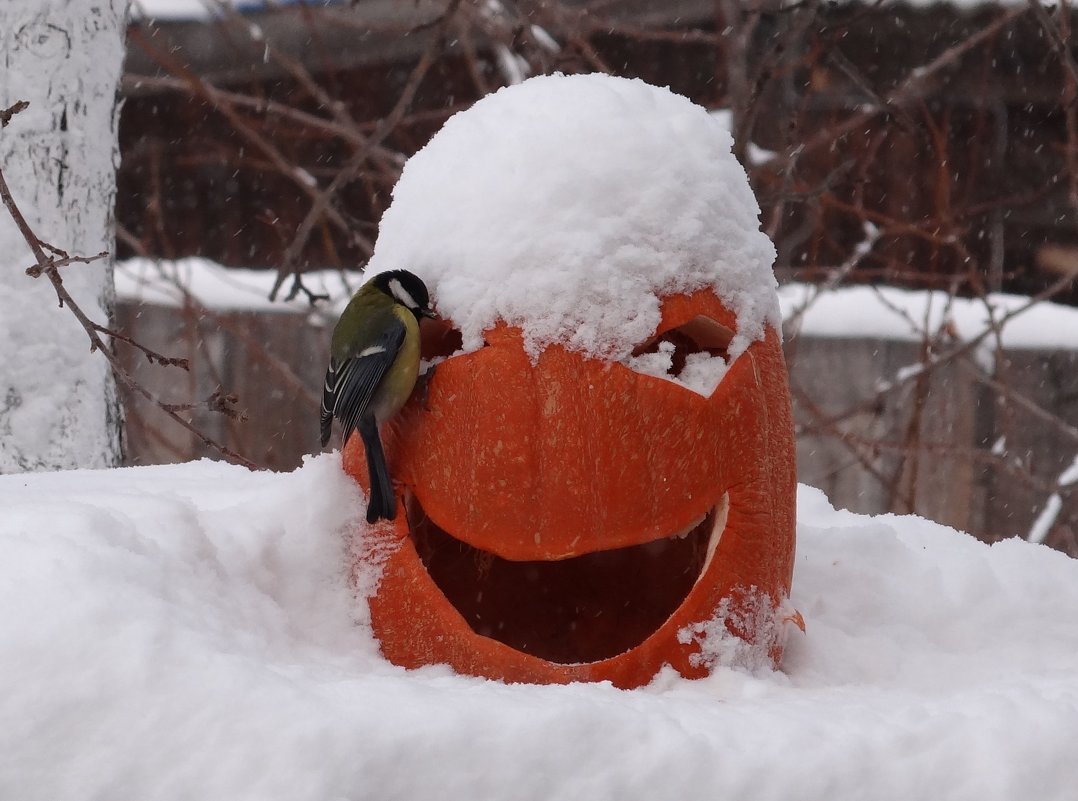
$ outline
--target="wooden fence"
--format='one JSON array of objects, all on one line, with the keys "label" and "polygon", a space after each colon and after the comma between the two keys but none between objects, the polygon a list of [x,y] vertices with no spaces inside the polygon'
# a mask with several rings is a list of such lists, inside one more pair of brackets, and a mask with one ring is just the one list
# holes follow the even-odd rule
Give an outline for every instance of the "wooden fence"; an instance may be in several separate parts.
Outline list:
[{"label": "wooden fence", "polygon": [[[885,392],[881,385],[921,358],[919,344],[884,340],[798,337],[786,342],[798,437],[799,481],[822,489],[835,505],[864,513],[912,512],[970,532],[985,540],[1027,535],[1052,493],[1059,492],[1064,502],[1046,542],[1074,554],[1078,553],[1078,485],[1060,489],[1055,484],[1078,453],[1078,350],[1012,350],[990,377],[969,360],[953,360]],[[116,311],[120,327],[136,340],[167,355],[190,358],[190,372],[152,364],[134,352],[124,352],[133,372],[144,386],[171,403],[194,403],[190,416],[197,429],[266,469],[289,470],[299,465],[304,455],[318,452],[318,395],[323,377],[328,331],[295,312],[222,312],[120,303]],[[214,452],[141,399],[128,397],[127,451],[129,464],[166,463],[215,456]],[[218,390],[236,394],[237,416],[228,416],[198,405]]]}]

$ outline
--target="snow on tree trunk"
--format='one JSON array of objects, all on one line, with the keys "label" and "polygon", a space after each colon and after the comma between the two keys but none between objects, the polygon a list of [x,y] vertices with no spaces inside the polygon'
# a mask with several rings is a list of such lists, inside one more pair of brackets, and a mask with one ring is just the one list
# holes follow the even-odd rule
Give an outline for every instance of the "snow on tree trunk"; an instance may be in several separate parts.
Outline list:
[{"label": "snow on tree trunk", "polygon": [[[113,248],[112,221],[117,161],[117,91],[122,67],[127,0],[1,0],[0,5],[0,109],[25,99],[31,105],[0,132],[0,162],[15,200],[36,235],[71,254],[90,255]],[[88,337],[71,313],[60,307],[48,278],[31,279],[24,271],[35,259],[7,213],[0,211],[0,473],[116,465],[121,457],[122,416],[115,385],[105,359],[89,352]],[[113,297],[112,264],[110,260],[62,267],[65,285],[85,312],[96,322],[107,323]]]}]

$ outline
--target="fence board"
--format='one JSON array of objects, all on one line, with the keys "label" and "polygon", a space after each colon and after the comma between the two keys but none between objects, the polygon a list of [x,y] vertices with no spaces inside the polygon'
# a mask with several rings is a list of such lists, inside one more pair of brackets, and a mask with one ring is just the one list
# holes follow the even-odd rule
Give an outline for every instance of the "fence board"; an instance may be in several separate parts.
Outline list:
[{"label": "fence board", "polygon": [[[996,377],[1013,393],[1013,400],[985,385],[974,363],[960,361],[936,367],[930,375],[878,396],[878,386],[921,358],[919,344],[884,340],[800,337],[786,343],[794,401],[799,481],[822,489],[835,505],[864,513],[913,512],[991,540],[1027,533],[1058,479],[1078,452],[1078,351],[1011,351]],[[295,312],[222,312],[119,303],[118,324],[136,340],[167,355],[190,358],[191,372],[150,364],[135,352],[122,351],[139,382],[170,403],[198,403],[219,390],[237,395],[236,409],[247,419],[235,419],[196,407],[189,416],[200,430],[264,468],[294,470],[306,454],[318,452],[318,399],[329,333]],[[132,465],[182,461],[217,455],[144,401],[128,396],[127,460]],[[1078,498],[1065,495],[1065,505],[1048,542],[1078,554]]]}]

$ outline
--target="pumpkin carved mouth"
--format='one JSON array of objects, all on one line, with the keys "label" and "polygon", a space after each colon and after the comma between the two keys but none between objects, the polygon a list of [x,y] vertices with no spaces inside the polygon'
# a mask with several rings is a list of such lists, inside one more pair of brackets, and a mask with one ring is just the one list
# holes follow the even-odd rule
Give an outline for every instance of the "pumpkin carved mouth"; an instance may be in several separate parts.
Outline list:
[{"label": "pumpkin carved mouth", "polygon": [[411,492],[404,497],[410,538],[431,580],[476,634],[493,639],[521,652],[563,665],[596,662],[631,650],[652,635],[684,602],[709,565],[726,525],[729,497],[727,493],[700,521],[684,530],[641,544],[583,554],[554,561],[512,561],[469,545],[438,526],[429,517]]}]

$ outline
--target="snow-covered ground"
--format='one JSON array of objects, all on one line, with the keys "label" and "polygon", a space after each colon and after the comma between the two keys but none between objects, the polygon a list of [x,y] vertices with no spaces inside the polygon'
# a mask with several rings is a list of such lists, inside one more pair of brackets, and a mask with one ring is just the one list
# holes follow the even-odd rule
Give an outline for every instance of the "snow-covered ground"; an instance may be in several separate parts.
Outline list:
[{"label": "snow-covered ground", "polygon": [[[555,686],[510,685],[460,676],[439,665],[410,672],[384,662],[370,632],[367,600],[348,583],[350,544],[364,533],[365,502],[334,453],[313,457],[294,473],[255,472],[207,461],[181,465],[0,476],[0,798],[24,801],[198,799],[310,801],[421,799],[623,799],[940,800],[1074,799],[1078,781],[1078,561],[1016,538],[991,546],[917,517],[866,517],[834,510],[819,491],[802,486],[798,499],[798,546],[791,601],[806,620],[806,632],[792,634],[781,671],[718,665],[709,678],[691,682],[664,670],[645,688],[625,692],[606,684]],[[691,245],[679,291],[710,287],[738,314],[739,335],[804,307],[802,294],[777,304],[750,193],[715,119],[627,81],[575,78],[572,124],[565,125],[562,94],[513,89],[530,114],[514,120],[499,100],[480,102],[469,136],[442,139],[447,158],[416,160],[379,258],[416,267],[452,317],[482,312],[470,325],[479,332],[495,318],[518,320],[536,335],[536,348],[555,341],[616,357],[640,332],[608,295],[613,266],[652,313],[665,287],[653,285],[651,251],[664,241],[677,254]],[[648,188],[631,212],[667,209],[674,219],[651,220],[647,230],[621,225],[602,197],[572,197],[578,216],[597,208],[601,226],[557,219],[555,197],[529,196],[541,224],[512,243],[512,260],[485,250],[465,226],[437,226],[438,242],[410,242],[408,204],[430,215],[424,181],[434,190],[468,147],[487,159],[492,175],[521,173],[528,189],[603,195],[611,185]],[[484,136],[514,141],[549,123],[549,153],[561,154],[578,142],[602,154],[609,116],[616,111],[649,129],[636,155],[621,149],[610,174],[591,175],[599,157],[556,181]],[[654,150],[672,137],[685,147],[724,150],[724,188],[686,168],[664,184]],[[556,245],[560,260],[594,252],[596,287],[574,272],[544,286],[538,276],[489,272],[498,263],[540,265]],[[191,264],[190,291],[210,298],[266,295],[243,287],[250,276]],[[716,238],[705,229],[709,203],[744,229]],[[565,296],[570,280],[582,305],[541,317]],[[494,231],[519,222],[500,194]],[[144,291],[129,263],[121,290],[127,298]],[[450,275],[438,261],[439,254],[458,263]],[[515,298],[502,291],[504,281],[522,288]],[[566,229],[575,235],[559,243],[549,237]],[[815,303],[799,319],[808,326]]]},{"label": "snow-covered ground", "polygon": [[1046,548],[1011,539],[992,546],[915,517],[864,517],[832,509],[819,491],[801,487],[793,602],[806,618],[807,633],[792,636],[782,672],[720,668],[700,682],[662,674],[647,688],[626,692],[607,685],[531,686],[464,678],[437,667],[408,672],[382,661],[365,623],[366,604],[353,596],[347,577],[347,540],[362,527],[363,497],[340,470],[338,455],[327,453],[289,474],[258,473],[214,463],[0,477],[0,682],[0,798],[57,801],[68,799],[312,799],[677,799],[977,799],[1073,799],[1078,775],[1078,562]]}]

